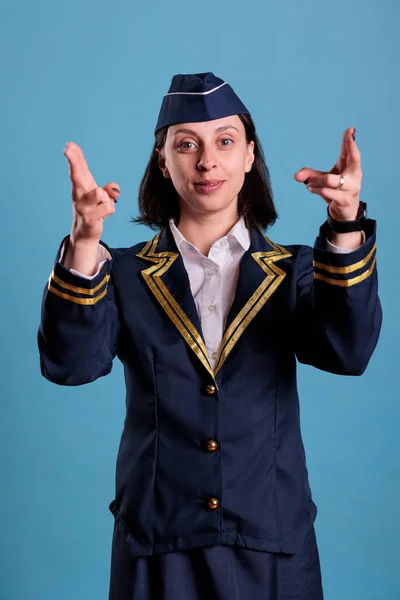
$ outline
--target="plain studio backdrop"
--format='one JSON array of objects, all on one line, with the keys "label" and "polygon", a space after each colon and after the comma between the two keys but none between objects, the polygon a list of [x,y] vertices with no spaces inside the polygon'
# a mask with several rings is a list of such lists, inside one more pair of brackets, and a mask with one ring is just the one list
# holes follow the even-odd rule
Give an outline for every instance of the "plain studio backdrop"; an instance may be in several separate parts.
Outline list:
[{"label": "plain studio backdrop", "polygon": [[398,316],[400,211],[399,206],[399,44],[400,5],[396,0],[280,1],[219,1],[189,2],[181,0],[140,2],[93,0],[1,0],[0,37],[1,85],[0,107],[1,231],[2,276],[1,303],[1,471],[0,600],[107,600],[113,518],[107,507],[114,495],[114,469],[125,409],[123,374],[118,360],[111,374],[89,385],[71,388],[57,386],[41,378],[36,338],[42,293],[61,239],[70,232],[71,212],[68,165],[62,151],[67,140],[80,143],[99,186],[113,180],[122,186],[116,214],[107,220],[103,239],[111,246],[129,246],[155,235],[147,228],[130,224],[130,217],[137,214],[137,189],[153,143],[153,131],[162,98],[173,74],[210,71],[228,81],[251,111],[264,148],[280,219],[268,235],[280,244],[301,243],[312,245],[326,214],[326,203],[294,180],[293,174],[304,166],[328,171],[338,158],[343,130],[355,125],[362,158],[363,182],[362,199],[368,203],[369,215],[378,220],[378,269],[384,321],[380,342],[363,377],[339,377],[299,365],[302,428],[312,490],[319,511],[316,523],[326,600],[396,600],[400,599],[399,540],[399,320]]}]

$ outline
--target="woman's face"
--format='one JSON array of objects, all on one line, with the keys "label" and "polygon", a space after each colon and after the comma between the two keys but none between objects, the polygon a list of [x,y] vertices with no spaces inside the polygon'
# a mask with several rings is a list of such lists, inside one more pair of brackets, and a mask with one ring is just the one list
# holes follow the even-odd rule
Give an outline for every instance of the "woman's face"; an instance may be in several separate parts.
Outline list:
[{"label": "woman's face", "polygon": [[247,143],[244,125],[237,115],[210,121],[178,124],[168,127],[165,145],[159,152],[159,165],[165,177],[170,178],[178,194],[181,210],[201,215],[223,211],[234,204],[237,211],[237,199],[244,182],[245,173],[251,170],[254,159],[254,142]]}]

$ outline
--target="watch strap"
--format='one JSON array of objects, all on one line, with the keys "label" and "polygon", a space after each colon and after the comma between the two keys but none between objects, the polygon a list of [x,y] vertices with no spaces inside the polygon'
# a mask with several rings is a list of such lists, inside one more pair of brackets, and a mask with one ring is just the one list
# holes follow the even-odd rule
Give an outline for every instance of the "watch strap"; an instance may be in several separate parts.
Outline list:
[{"label": "watch strap", "polygon": [[328,204],[327,211],[327,223],[331,230],[337,233],[348,233],[358,231],[362,231],[366,217],[366,211],[367,203],[360,201],[356,219],[351,221],[341,221],[333,219],[330,214]]}]

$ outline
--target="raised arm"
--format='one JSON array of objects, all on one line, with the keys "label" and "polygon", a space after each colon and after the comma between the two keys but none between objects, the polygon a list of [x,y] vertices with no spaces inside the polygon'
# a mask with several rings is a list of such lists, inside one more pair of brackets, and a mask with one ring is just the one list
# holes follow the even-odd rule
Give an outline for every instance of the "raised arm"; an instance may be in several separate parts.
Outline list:
[{"label": "raised arm", "polygon": [[[119,326],[118,308],[115,300],[112,277],[112,258],[107,260],[99,273],[95,275],[98,262],[98,250],[104,219],[115,211],[115,196],[119,196],[119,186],[112,182],[103,188],[99,188],[89,170],[82,151],[76,144],[69,143],[64,151],[69,163],[72,189],[73,222],[70,235],[63,241],[58,251],[50,277],[43,294],[41,318],[38,334],[38,342],[42,375],[51,381],[63,385],[78,385],[92,381],[110,372],[117,349]],[[95,276],[90,279],[71,273],[70,268],[87,276]],[[59,263],[62,248],[65,248],[63,264]],[[111,250],[102,244],[107,250],[112,256]]]},{"label": "raised arm", "polygon": [[298,258],[297,287],[297,303],[293,327],[295,351],[299,361],[333,373],[345,375],[361,375],[366,368],[378,341],[382,319],[382,311],[378,293],[378,280],[376,262],[376,226],[374,221],[366,220],[366,242],[358,249],[347,254],[337,254],[323,249],[327,231],[326,223],[322,227],[314,249],[307,247],[303,248]]},{"label": "raised arm", "polygon": [[[356,145],[354,128],[349,128],[344,132],[339,159],[328,173],[305,168],[295,174],[296,181],[305,183],[310,192],[320,195],[327,203],[330,216],[336,221],[347,222],[346,228],[358,227],[362,222],[366,241],[362,244],[363,238],[361,231],[342,233],[331,231],[326,222],[322,227],[314,249],[304,248],[299,256],[297,280],[297,305],[294,322],[295,351],[299,360],[330,372],[357,376],[364,372],[377,343],[382,321],[382,310],[378,295],[378,281],[376,263],[376,223],[370,219],[357,222],[356,218],[360,204],[360,194],[362,177],[360,153]],[[349,250],[349,254],[339,254],[327,251],[325,239],[330,239],[333,244]]]}]

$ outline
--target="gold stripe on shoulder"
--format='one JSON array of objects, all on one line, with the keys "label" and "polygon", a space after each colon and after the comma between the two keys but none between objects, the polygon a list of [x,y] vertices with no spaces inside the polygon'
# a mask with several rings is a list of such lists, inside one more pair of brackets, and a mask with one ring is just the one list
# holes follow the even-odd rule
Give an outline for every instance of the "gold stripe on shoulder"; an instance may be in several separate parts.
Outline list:
[{"label": "gold stripe on shoulder", "polygon": [[107,293],[107,286],[97,297],[93,298],[80,298],[66,294],[60,291],[49,283],[48,288],[49,292],[50,292],[61,298],[69,301],[76,304],[83,305],[93,305],[100,301]]},{"label": "gold stripe on shoulder", "polygon": [[96,287],[92,289],[74,286],[65,282],[56,276],[53,269],[51,273],[50,279],[56,283],[61,287],[72,292],[79,294],[83,294],[93,296],[106,284],[107,284],[110,278],[108,273],[103,279]]},{"label": "gold stripe on shoulder", "polygon": [[368,264],[372,257],[376,249],[376,242],[372,249],[367,256],[363,259],[351,265],[344,267],[336,267],[324,264],[319,262],[313,261],[313,266],[318,269],[326,271],[330,273],[339,274],[347,274],[363,268]]},{"label": "gold stripe on shoulder", "polygon": [[319,273],[314,273],[314,279],[321,280],[329,284],[334,286],[345,287],[350,287],[357,284],[366,279],[371,275],[374,269],[376,262],[376,257],[375,257],[369,269],[363,273],[356,277],[345,280],[342,279],[338,280],[327,277]]}]

